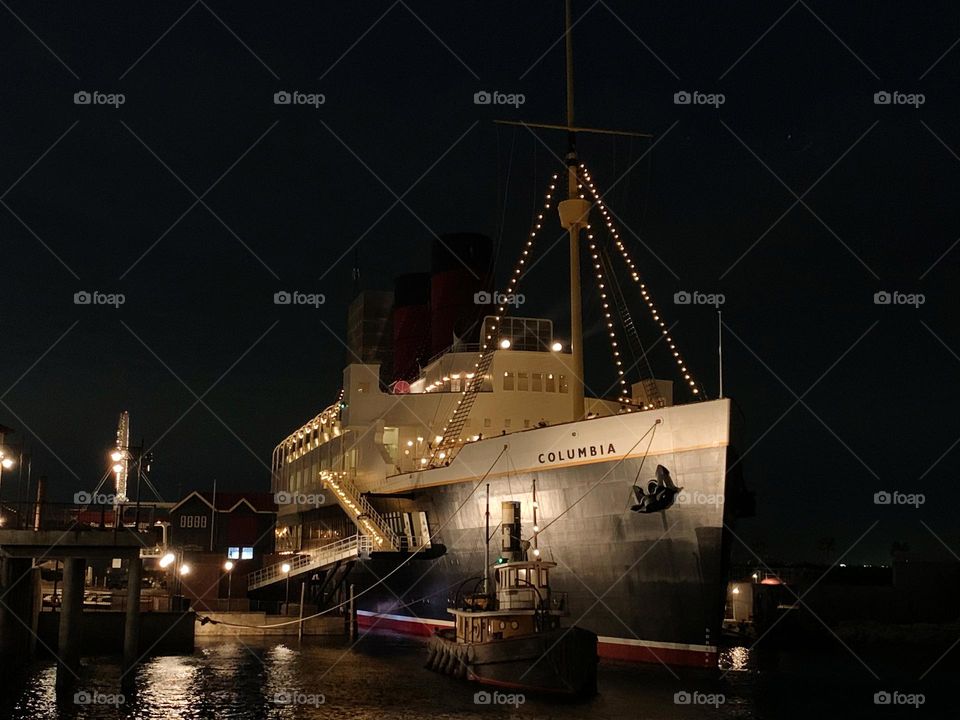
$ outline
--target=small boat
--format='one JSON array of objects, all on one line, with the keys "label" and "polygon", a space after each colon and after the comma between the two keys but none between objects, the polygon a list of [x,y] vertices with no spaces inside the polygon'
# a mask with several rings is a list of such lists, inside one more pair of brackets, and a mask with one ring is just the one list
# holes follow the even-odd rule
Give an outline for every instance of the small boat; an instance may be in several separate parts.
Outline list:
[{"label": "small boat", "polygon": [[[538,549],[534,548],[532,560],[526,558],[530,543],[520,539],[520,502],[503,502],[503,549],[496,563],[488,566],[484,577],[464,581],[453,598],[447,611],[456,619],[453,628],[439,630],[431,637],[427,667],[432,670],[487,685],[528,691],[569,695],[591,695],[596,693],[597,662],[597,634],[578,627],[562,627],[560,618],[569,615],[566,593],[552,591],[548,577],[557,564],[540,558]],[[490,569],[495,573],[495,592],[490,592]],[[473,591],[464,593],[462,588],[473,580]],[[476,592],[481,582],[484,590]]]}]

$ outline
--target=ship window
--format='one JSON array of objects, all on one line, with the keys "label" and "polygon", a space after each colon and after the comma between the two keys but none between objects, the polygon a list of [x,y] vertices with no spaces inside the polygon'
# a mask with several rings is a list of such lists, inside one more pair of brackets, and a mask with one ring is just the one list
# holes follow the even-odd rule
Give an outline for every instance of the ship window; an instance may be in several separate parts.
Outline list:
[{"label": "ship window", "polygon": [[461,388],[461,379],[458,377],[451,379],[451,392],[460,392]]},{"label": "ship window", "polygon": [[559,382],[559,393],[568,393],[568,386],[566,376],[562,374],[558,376]]},{"label": "ship window", "polygon": [[499,626],[501,630],[505,628],[505,623],[504,621],[500,621],[499,624]]},{"label": "ship window", "polygon": [[359,382],[357,388],[357,393],[367,393],[369,390],[369,382]]},{"label": "ship window", "polygon": [[519,627],[519,623],[516,621],[512,621],[511,624],[511,628],[515,630],[517,630]]},{"label": "ship window", "polygon": [[529,428],[530,426],[530,420],[528,419],[524,419],[524,426],[525,428]]},{"label": "ship window", "polygon": [[505,420],[504,418],[504,427],[506,428],[510,428],[511,426],[511,420],[510,418],[506,418]]},{"label": "ship window", "polygon": [[551,373],[547,375],[546,380],[545,388],[546,392],[556,392],[556,385],[554,375]]},{"label": "ship window", "polygon": [[528,374],[525,372],[517,372],[517,390],[522,391],[528,390]]},{"label": "ship window", "polygon": [[514,390],[514,376],[512,372],[504,372],[503,385],[503,390]]},{"label": "ship window", "polygon": [[517,572],[517,577],[519,581],[527,581],[527,568],[520,568]]},{"label": "ship window", "polygon": [[532,373],[532,388],[531,386],[532,391],[539,392],[543,390],[543,373]]},{"label": "ship window", "polygon": [[490,418],[484,418],[484,427],[487,428],[491,427],[492,422]]}]

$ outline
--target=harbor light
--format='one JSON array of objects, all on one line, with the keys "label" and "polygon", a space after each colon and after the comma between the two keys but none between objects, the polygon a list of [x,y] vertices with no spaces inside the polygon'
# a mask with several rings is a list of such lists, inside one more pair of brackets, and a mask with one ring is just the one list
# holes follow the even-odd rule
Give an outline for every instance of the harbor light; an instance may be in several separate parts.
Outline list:
[{"label": "harbor light", "polygon": [[176,557],[173,553],[166,553],[160,560],[158,565],[162,568],[166,568],[172,564],[175,561]]},{"label": "harbor light", "polygon": [[118,473],[122,472],[123,468],[122,464],[118,463],[115,463],[112,468],[113,472]]},{"label": "harbor light", "polygon": [[282,572],[286,574],[289,573],[291,569],[291,565],[288,563],[283,563],[281,567]]},{"label": "harbor light", "polygon": [[562,351],[563,347],[561,343],[559,342],[554,342],[551,347],[552,351],[557,352],[558,352]]},{"label": "harbor light", "polygon": [[180,570],[180,574],[183,575],[187,575],[191,572],[191,568],[189,564],[183,564],[181,565]]},{"label": "harbor light", "polygon": [[116,463],[117,463],[123,459],[123,454],[119,451],[115,451],[111,453],[111,459]]},{"label": "harbor light", "polygon": [[227,560],[224,564],[224,567],[225,571],[230,572],[234,568],[234,564],[231,560]]},{"label": "harbor light", "polygon": [[13,458],[5,457],[0,461],[0,465],[5,469],[9,469],[13,466],[14,462],[12,459]]},{"label": "harbor light", "polygon": [[511,346],[511,342],[510,340],[505,338],[505,339],[501,340],[500,343],[500,348],[505,350],[510,348]]}]

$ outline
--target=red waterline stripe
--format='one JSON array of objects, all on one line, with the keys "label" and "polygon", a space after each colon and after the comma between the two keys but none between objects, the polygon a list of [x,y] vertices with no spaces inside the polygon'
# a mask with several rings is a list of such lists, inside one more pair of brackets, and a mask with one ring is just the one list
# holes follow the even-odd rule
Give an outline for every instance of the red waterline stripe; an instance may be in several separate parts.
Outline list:
[{"label": "red waterline stripe", "polygon": [[[630,662],[661,663],[678,666],[715,667],[719,658],[716,650],[703,650],[616,643],[599,640],[598,645],[598,655],[602,658]],[[358,613],[357,622],[360,627],[388,630],[405,634],[426,637],[431,636],[435,629],[443,629],[451,627],[453,623],[445,624],[439,622],[412,618],[407,620],[394,616],[364,614]]]}]

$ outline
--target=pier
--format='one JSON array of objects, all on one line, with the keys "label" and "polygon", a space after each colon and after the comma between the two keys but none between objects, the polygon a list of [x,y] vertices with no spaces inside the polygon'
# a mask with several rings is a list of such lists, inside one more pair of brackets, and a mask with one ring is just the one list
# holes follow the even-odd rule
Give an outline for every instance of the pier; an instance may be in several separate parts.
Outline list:
[{"label": "pier", "polygon": [[[80,657],[89,649],[122,651],[124,666],[130,668],[139,661],[146,639],[141,636],[141,591],[144,554],[151,555],[152,534],[128,528],[92,528],[74,523],[63,527],[46,527],[42,529],[0,528],[0,657],[5,663],[14,664],[32,656],[41,649],[57,655],[57,687],[69,685],[79,675]],[[122,562],[126,567],[128,576],[123,613],[97,613],[96,642],[87,644],[83,627],[94,624],[84,614],[85,579],[88,562],[105,559]],[[59,613],[41,613],[43,603],[39,562],[59,559],[63,567]],[[156,616],[150,624],[150,640],[164,634],[191,613],[151,613]],[[122,642],[111,648],[110,638],[120,640],[115,628],[122,621]],[[192,647],[193,621],[185,624],[189,629],[189,643]]]}]

